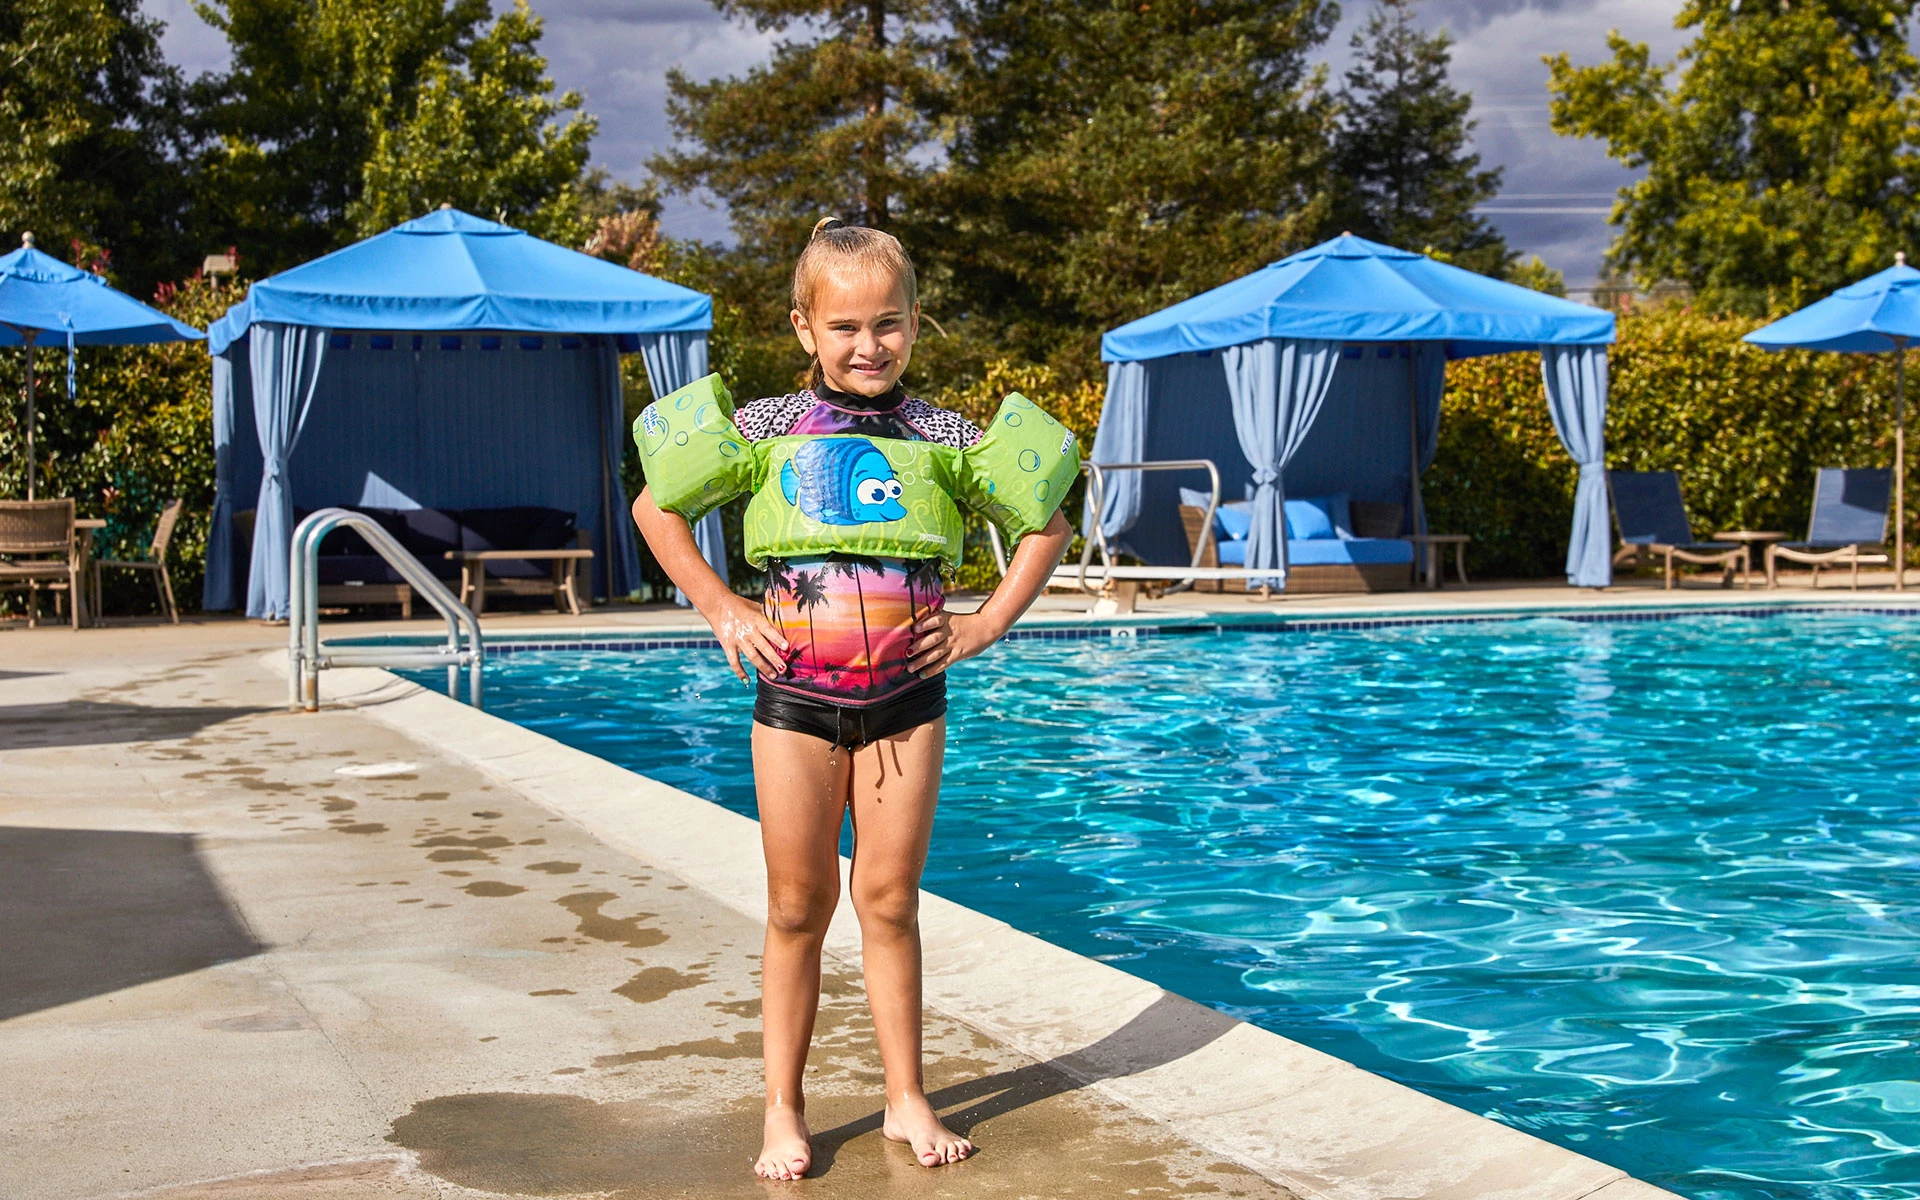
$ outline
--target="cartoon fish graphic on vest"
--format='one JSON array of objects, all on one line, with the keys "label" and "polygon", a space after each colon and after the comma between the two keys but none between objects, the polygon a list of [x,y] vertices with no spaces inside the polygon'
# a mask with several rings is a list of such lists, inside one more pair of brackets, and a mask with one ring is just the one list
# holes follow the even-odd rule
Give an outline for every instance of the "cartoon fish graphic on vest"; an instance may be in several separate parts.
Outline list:
[{"label": "cartoon fish graphic on vest", "polygon": [[781,488],[788,502],[810,518],[827,525],[852,525],[898,521],[908,516],[900,500],[903,489],[884,453],[864,438],[825,438],[806,442],[781,469]]}]

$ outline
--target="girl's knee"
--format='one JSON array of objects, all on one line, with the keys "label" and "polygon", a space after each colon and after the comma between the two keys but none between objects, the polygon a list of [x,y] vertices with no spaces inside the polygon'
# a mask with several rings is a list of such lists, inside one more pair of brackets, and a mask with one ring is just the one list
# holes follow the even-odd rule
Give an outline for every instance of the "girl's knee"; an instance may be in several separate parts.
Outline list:
[{"label": "girl's knee", "polygon": [[853,889],[853,900],[856,913],[863,925],[874,924],[902,929],[912,928],[917,922],[919,899],[919,888],[911,882],[893,880],[864,884],[856,880]]},{"label": "girl's knee", "polygon": [[838,900],[837,884],[825,887],[789,886],[770,886],[768,898],[768,927],[775,932],[791,936],[821,936],[825,933]]}]

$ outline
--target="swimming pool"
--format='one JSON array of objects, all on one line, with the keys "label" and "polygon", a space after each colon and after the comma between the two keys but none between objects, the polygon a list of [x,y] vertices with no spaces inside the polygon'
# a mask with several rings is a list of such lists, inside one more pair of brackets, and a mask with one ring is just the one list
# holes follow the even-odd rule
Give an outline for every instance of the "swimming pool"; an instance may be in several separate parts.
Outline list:
[{"label": "swimming pool", "polygon": [[[929,889],[1349,1061],[1701,1200],[1920,1200],[1920,621],[1899,617],[1805,613],[1616,624],[1549,619],[1387,628],[1014,642],[958,669],[945,790],[926,882]],[[751,698],[711,649],[632,653],[543,650],[489,661],[489,707],[494,713],[747,814],[754,811],[747,737]]]}]

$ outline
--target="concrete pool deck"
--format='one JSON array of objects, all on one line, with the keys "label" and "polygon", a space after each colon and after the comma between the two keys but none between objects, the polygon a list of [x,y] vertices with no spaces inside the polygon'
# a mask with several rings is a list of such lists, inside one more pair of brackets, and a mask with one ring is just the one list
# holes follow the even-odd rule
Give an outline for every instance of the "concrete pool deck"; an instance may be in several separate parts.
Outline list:
[{"label": "concrete pool deck", "polygon": [[[934,897],[926,899],[930,1082],[937,1103],[983,1145],[978,1159],[931,1173],[877,1138],[877,1074],[850,922],[835,925],[812,1087],[823,1174],[799,1185],[763,1185],[745,1173],[758,1136],[757,958],[761,871],[755,826],[742,817],[374,671],[326,672],[320,714],[283,713],[285,628],[214,620],[176,627],[0,630],[0,1070],[0,1197],[760,1195],[781,1186],[835,1195],[1104,1196],[1113,1194],[1642,1200],[1666,1195],[1615,1170],[1392,1084]],[[1601,594],[1493,587],[1376,597],[1314,597],[1267,604],[1227,595],[1148,602],[1140,616],[1465,614],[1482,608],[1807,603],[1811,592],[1624,588]],[[686,612],[605,609],[576,619],[490,614],[489,637],[584,628],[625,634],[690,628]],[[1821,590],[1818,601],[1906,607],[1891,591]],[[418,622],[332,624],[331,635],[430,630]],[[1048,598],[1037,623],[1085,605]]]}]

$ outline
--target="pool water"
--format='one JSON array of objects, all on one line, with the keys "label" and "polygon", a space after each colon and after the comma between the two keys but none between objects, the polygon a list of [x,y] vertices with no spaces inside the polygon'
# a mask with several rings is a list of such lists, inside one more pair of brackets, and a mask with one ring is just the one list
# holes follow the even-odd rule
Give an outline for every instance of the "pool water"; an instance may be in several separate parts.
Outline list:
[{"label": "pool water", "polygon": [[[1804,613],[1614,624],[1552,619],[1309,633],[1232,633],[1009,643],[956,670],[948,769],[926,882],[930,890],[1359,1065],[1698,1199],[1920,1200],[1920,619]],[[531,652],[489,662],[492,712],[751,816],[750,695],[710,649],[629,653]]]}]

